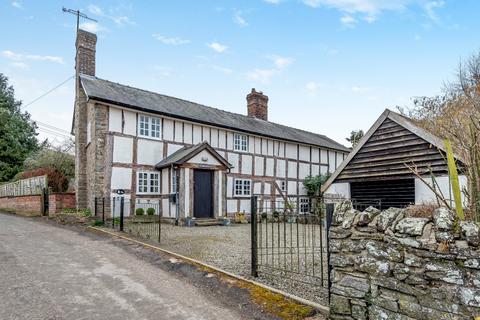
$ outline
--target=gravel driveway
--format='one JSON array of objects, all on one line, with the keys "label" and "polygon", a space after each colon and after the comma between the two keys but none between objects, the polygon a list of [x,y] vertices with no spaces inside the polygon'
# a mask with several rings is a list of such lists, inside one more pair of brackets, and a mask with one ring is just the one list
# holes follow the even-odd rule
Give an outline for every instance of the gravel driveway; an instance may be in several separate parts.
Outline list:
[{"label": "gravel driveway", "polygon": [[[292,247],[295,253],[296,240],[300,242],[300,246],[307,249],[296,249],[301,253],[297,256],[289,251],[284,251],[282,239],[277,249],[277,238],[278,232],[277,225],[269,223],[267,229],[259,223],[259,232],[262,236],[263,241],[259,238],[259,246],[265,246],[267,242],[271,245],[273,238],[274,248],[259,250],[259,262],[265,264],[260,269],[259,277],[255,280],[318,303],[325,305],[327,301],[327,290],[323,287],[328,284],[327,276],[328,264],[326,249],[326,235],[324,232],[320,243],[320,226],[316,224],[315,241],[317,249],[313,250],[310,246],[312,242],[312,235],[311,226],[300,225],[298,231],[287,229],[286,248]],[[251,278],[251,224],[232,224],[228,226],[206,226],[189,228],[162,223],[161,247],[166,249],[195,259],[244,277]],[[125,231],[141,236],[150,233],[151,239],[158,241],[158,224],[126,224]],[[290,268],[296,272],[284,273],[268,267],[273,264],[281,269]],[[314,263],[316,275],[312,277],[312,267]],[[324,247],[323,254],[320,254],[320,246]],[[323,271],[323,281],[318,276]],[[316,252],[312,260],[312,251]],[[275,255],[275,261],[271,260]],[[305,273],[311,275],[306,277]]]},{"label": "gravel driveway", "polygon": [[[0,319],[220,319],[272,319],[250,303],[248,294],[240,289],[232,288],[214,277],[207,277],[189,265],[182,264],[138,246],[116,239],[106,238],[79,230],[62,228],[35,220],[0,213]],[[221,241],[213,236],[211,241],[222,251]]]}]

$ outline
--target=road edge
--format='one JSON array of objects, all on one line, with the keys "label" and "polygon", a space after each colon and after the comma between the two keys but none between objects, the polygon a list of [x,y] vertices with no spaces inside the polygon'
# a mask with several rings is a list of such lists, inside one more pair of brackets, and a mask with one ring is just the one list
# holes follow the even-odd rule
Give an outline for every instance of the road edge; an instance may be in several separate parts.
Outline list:
[{"label": "road edge", "polygon": [[124,235],[99,228],[97,227],[89,226],[85,229],[91,232],[96,232],[123,239],[166,254],[189,263],[202,267],[235,279],[242,282],[267,290],[273,293],[279,294],[300,304],[311,307],[327,317],[329,314],[329,308],[324,306],[307,300],[297,296],[261,283],[234,274],[230,272],[183,255],[162,248]]}]

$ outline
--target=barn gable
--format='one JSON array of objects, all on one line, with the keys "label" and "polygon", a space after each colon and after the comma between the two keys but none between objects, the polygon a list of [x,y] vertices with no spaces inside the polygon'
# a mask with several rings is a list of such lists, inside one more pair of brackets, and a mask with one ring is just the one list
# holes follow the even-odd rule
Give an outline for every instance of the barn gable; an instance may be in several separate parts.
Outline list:
[{"label": "barn gable", "polygon": [[[341,165],[324,185],[322,190],[328,193],[328,189],[332,184],[348,186],[348,191],[350,199],[374,200],[381,200],[383,205],[389,206],[402,207],[416,202],[416,182],[417,178],[407,166],[415,167],[422,176],[429,177],[432,173],[436,177],[448,176],[448,168],[443,141],[437,137],[417,126],[409,119],[401,115],[386,109]],[[461,165],[462,160],[455,156]]]},{"label": "barn gable", "polygon": [[410,178],[412,174],[411,170],[406,165],[415,165],[420,173],[429,174],[431,169],[433,173],[443,175],[448,173],[448,168],[445,159],[444,153],[436,146],[417,135],[389,118],[386,118],[369,138],[365,142],[349,162],[337,176],[336,181],[364,181],[381,180],[385,178],[392,179]]}]

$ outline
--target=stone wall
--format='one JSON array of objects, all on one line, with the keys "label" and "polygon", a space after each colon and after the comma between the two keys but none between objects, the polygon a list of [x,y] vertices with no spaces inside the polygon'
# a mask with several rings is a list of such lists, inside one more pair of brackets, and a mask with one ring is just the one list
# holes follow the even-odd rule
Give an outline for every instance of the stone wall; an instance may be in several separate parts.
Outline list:
[{"label": "stone wall", "polygon": [[42,195],[28,195],[24,196],[16,196],[0,197],[0,210],[4,210],[10,212],[14,212],[19,214],[30,215],[42,215],[43,207]]},{"label": "stone wall", "polygon": [[64,209],[72,209],[76,208],[76,204],[75,193],[52,193],[50,194],[49,195],[49,215],[53,215],[54,214],[59,213]]},{"label": "stone wall", "polygon": [[457,222],[450,211],[444,208],[437,209],[432,218],[418,218],[406,217],[405,211],[401,209],[391,208],[381,212],[371,207],[362,212],[352,209],[348,201],[337,206],[330,231],[331,273],[332,280],[330,310],[330,318],[337,319],[471,319],[475,316],[480,316],[480,245],[479,227],[472,222]]}]

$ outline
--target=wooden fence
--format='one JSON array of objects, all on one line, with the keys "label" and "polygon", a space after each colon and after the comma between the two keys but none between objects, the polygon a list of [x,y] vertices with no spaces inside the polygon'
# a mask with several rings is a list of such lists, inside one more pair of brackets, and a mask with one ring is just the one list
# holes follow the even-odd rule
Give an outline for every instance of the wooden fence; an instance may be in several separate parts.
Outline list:
[{"label": "wooden fence", "polygon": [[33,195],[42,194],[44,188],[48,188],[47,180],[47,176],[46,175],[42,176],[38,176],[20,180],[13,182],[0,185],[0,197],[14,196],[18,196]]}]

